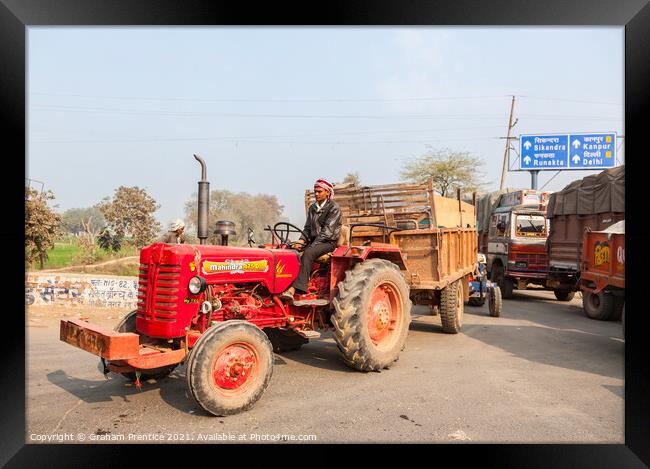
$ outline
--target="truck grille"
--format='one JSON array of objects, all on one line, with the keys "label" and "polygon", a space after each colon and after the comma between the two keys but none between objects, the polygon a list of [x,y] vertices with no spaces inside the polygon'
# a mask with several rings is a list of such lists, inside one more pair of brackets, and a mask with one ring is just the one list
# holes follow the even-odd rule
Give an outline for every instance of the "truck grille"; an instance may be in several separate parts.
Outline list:
[{"label": "truck grille", "polygon": [[163,264],[157,265],[153,263],[149,264],[140,264],[138,279],[139,277],[138,291],[137,316],[146,320],[172,322],[176,322],[176,310],[178,298],[180,271],[180,265],[174,264]]}]

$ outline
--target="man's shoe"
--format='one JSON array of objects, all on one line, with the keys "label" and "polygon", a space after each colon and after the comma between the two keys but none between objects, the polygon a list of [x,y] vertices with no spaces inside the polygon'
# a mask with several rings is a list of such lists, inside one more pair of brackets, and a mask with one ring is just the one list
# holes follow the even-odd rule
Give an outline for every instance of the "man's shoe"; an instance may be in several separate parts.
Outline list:
[{"label": "man's shoe", "polygon": [[293,302],[294,298],[294,295],[290,292],[287,290],[280,295],[281,297],[282,298],[288,301]]}]

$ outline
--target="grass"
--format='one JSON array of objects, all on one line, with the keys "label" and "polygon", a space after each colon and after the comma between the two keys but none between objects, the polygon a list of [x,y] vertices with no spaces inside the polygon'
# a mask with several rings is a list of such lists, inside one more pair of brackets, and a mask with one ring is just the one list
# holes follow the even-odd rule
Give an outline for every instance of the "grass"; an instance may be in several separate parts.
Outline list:
[{"label": "grass", "polygon": [[[74,238],[67,238],[55,242],[54,248],[47,252],[48,258],[44,265],[44,269],[56,269],[79,265],[75,258],[81,253],[81,249],[75,244]],[[102,267],[98,267],[92,270],[92,266],[84,266],[79,268],[80,272],[88,271],[94,273],[102,273],[114,275],[137,275],[137,267],[119,264]],[[109,260],[132,256],[138,256],[140,251],[136,248],[131,246],[126,246],[117,252],[108,252],[96,247],[96,263],[105,262]],[[32,267],[25,265],[28,270],[38,271],[40,265],[37,260]]]}]

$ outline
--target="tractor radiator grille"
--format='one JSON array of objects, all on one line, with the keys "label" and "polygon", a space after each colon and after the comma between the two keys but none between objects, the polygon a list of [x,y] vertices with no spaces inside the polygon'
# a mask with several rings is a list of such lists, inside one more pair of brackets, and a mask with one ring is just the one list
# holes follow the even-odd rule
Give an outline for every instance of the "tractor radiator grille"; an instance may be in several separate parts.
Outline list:
[{"label": "tractor radiator grille", "polygon": [[178,299],[180,272],[180,265],[172,264],[161,264],[157,267],[156,264],[140,264],[139,270],[138,299],[138,316],[147,320],[170,322],[176,322],[176,310]]}]

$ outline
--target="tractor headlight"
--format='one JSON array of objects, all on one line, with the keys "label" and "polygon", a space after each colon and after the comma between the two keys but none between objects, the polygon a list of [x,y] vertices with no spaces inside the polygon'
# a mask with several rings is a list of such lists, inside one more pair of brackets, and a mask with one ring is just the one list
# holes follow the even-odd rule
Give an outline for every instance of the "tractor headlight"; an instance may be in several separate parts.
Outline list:
[{"label": "tractor headlight", "polygon": [[194,294],[198,294],[202,292],[206,289],[207,284],[204,278],[197,276],[195,276],[190,279],[188,286],[190,293]]}]

